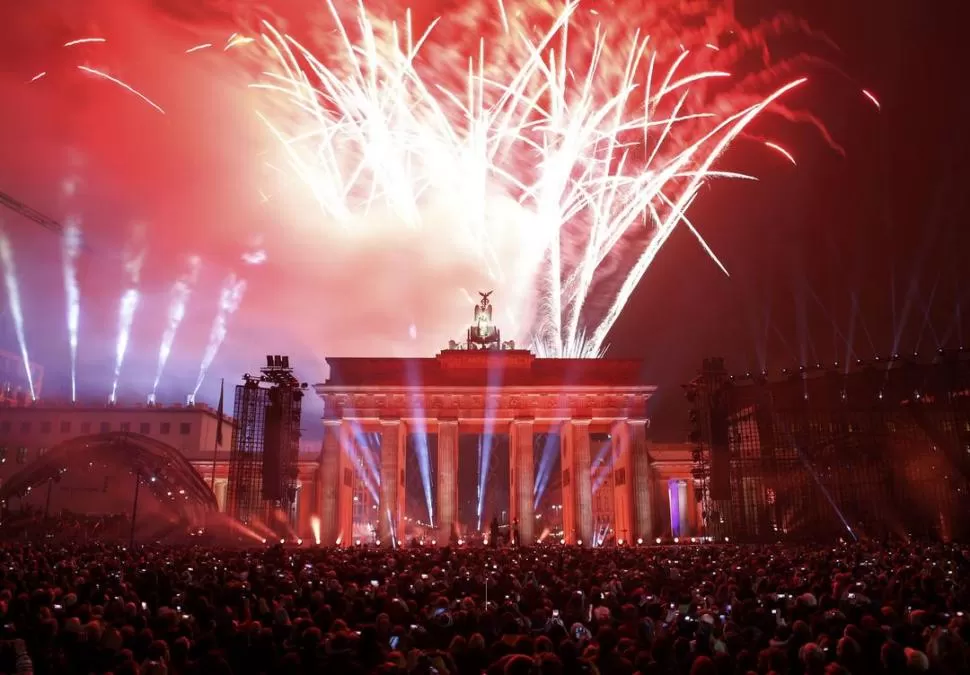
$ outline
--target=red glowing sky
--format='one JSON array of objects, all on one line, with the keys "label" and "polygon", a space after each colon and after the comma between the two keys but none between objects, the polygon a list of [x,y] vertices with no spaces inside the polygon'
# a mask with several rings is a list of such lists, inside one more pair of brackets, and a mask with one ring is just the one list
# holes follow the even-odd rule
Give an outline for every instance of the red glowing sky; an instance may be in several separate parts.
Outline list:
[{"label": "red glowing sky", "polygon": [[[150,388],[169,290],[189,254],[200,254],[205,266],[163,382],[174,399],[194,383],[223,278],[232,271],[249,280],[249,290],[202,396],[214,401],[217,375],[231,380],[259,365],[262,351],[291,353],[305,380],[320,379],[326,354],[433,354],[471,318],[471,308],[459,289],[478,290],[483,271],[468,257],[440,251],[428,234],[387,225],[378,240],[323,227],[303,192],[283,184],[264,164],[275,148],[255,116],[250,71],[228,66],[222,51],[184,55],[184,50],[205,40],[222,44],[237,27],[224,8],[245,9],[247,2],[184,0],[68,3],[37,0],[4,4],[0,18],[0,189],[57,219],[80,217],[92,251],[81,262],[82,318],[79,370],[91,397],[108,396],[119,300],[124,281],[120,254],[135,224],[147,225],[149,247],[143,282],[143,299],[120,392],[140,399]],[[911,278],[926,276],[912,305],[937,305],[936,338],[958,335],[950,319],[965,287],[953,280],[946,253],[965,249],[945,225],[967,209],[952,199],[952,154],[967,135],[949,133],[970,115],[965,95],[954,93],[953,51],[960,22],[939,10],[903,9],[903,3],[864,2],[834,11],[796,0],[785,2],[834,37],[854,77],[879,95],[884,109],[878,118],[858,96],[858,84],[812,90],[811,99],[848,153],[838,158],[811,132],[776,130],[799,159],[797,171],[776,155],[740,155],[763,179],[760,185],[719,187],[699,202],[695,218],[734,273],[730,283],[707,261],[689,235],[675,235],[616,329],[614,354],[646,356],[660,383],[674,384],[687,378],[701,356],[726,350],[756,357],[766,346],[751,343],[775,335],[771,365],[781,367],[836,345],[844,359],[843,336],[849,333],[851,295],[857,292],[879,350],[888,351]],[[18,261],[29,346],[50,372],[66,372],[68,359],[58,241],[26,221],[2,212]],[[139,88],[166,110],[163,116],[125,91],[77,71],[77,64],[104,69]],[[267,249],[268,261],[261,267],[245,266],[239,256],[257,244]],[[927,347],[933,340],[916,309],[908,330],[924,333]],[[751,1],[742,5],[755,14],[770,13],[778,3]],[[69,39],[104,36],[106,43],[64,48]],[[899,285],[896,313],[887,310],[890,277]],[[290,30],[306,29],[299,11],[288,16]],[[1,346],[15,346],[5,317]],[[76,195],[64,195],[64,181],[78,180]],[[855,339],[863,344],[862,324],[856,320]],[[824,297],[822,310],[806,289]]]},{"label": "red glowing sky", "polygon": [[[148,235],[143,301],[135,321],[133,343],[121,390],[139,394],[150,381],[170,285],[183,269],[186,255],[199,254],[205,266],[169,365],[170,379],[193,380],[212,320],[221,280],[233,270],[249,283],[242,310],[231,320],[229,338],[217,364],[233,375],[258,363],[262,349],[296,353],[306,379],[321,377],[323,354],[432,353],[469,322],[472,310],[460,288],[476,291],[483,272],[466,257],[442,254],[426,233],[386,224],[376,238],[321,225],[314,206],[264,165],[277,147],[257,118],[250,74],[220,48],[237,26],[217,8],[180,21],[173,5],[162,11],[146,3],[95,2],[65,13],[57,2],[39,2],[23,13],[6,10],[0,58],[13,65],[0,76],[0,96],[18,103],[4,112],[5,151],[11,153],[1,168],[2,189],[56,219],[79,217],[92,252],[81,263],[82,321],[80,359],[94,378],[112,360],[118,299],[124,280],[119,255],[135,224],[145,223]],[[5,212],[20,264],[29,342],[42,360],[63,361],[59,254],[56,240]],[[164,116],[124,90],[78,71],[78,64],[101,69],[136,87],[165,110]],[[255,247],[267,250],[268,262],[258,267],[244,265],[239,256]],[[219,46],[207,52],[184,54],[189,47],[210,40]],[[65,41],[102,36],[107,42],[64,47]],[[79,187],[73,196],[64,195],[63,182],[74,179]]]}]

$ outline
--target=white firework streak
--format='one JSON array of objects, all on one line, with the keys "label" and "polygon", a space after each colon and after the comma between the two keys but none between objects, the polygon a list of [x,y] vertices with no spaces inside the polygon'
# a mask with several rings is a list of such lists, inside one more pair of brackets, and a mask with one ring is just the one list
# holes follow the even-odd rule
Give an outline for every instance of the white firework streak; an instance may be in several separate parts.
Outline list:
[{"label": "white firework streak", "polygon": [[221,288],[218,310],[211,329],[207,346],[204,354],[196,384],[191,395],[190,400],[194,399],[204,380],[210,367],[227,335],[228,329],[228,319],[238,308],[243,298],[246,288],[245,280],[238,279],[234,274],[230,274]]},{"label": "white firework streak", "polygon": [[135,288],[129,288],[122,295],[119,312],[119,331],[116,346],[116,358],[113,383],[109,401],[114,404],[117,399],[117,390],[121,372],[130,339],[131,328],[140,298],[140,292]]},{"label": "white firework streak", "polygon": [[[762,74],[735,81],[729,72],[712,64],[738,62],[740,51],[764,46],[757,32],[740,36],[739,45],[711,50],[710,36],[691,35],[695,51],[682,46],[675,56],[651,46],[649,37],[636,32],[622,49],[608,48],[617,41],[598,25],[573,44],[570,25],[580,2],[535,9],[552,17],[551,27],[536,36],[527,7],[511,13],[501,6],[502,35],[491,43],[482,38],[462,77],[463,94],[425,78],[416,62],[435,24],[414,40],[409,13],[403,26],[370,15],[361,4],[357,11],[355,40],[328,1],[339,40],[330,46],[327,66],[297,41],[266,24],[262,42],[272,59],[260,87],[274,94],[275,112],[260,115],[281,144],[293,171],[312,191],[325,215],[346,223],[378,202],[411,226],[420,226],[422,205],[429,194],[458,195],[468,218],[447,235],[474,240],[492,277],[502,278],[504,270],[494,248],[486,214],[493,194],[512,196],[528,213],[538,235],[530,239],[537,248],[529,258],[542,261],[536,272],[538,313],[531,328],[533,349],[543,357],[601,357],[610,331],[638,283],[676,227],[683,222],[722,270],[727,271],[685,215],[702,187],[712,178],[752,178],[746,175],[714,169],[715,162],[767,107],[789,119],[815,121],[778,105],[777,100],[806,80],[796,79],[765,88]],[[443,50],[424,57],[435,66],[455,58]],[[580,53],[585,72],[579,77],[569,65]],[[717,94],[717,82],[733,82],[730,96]],[[717,15],[719,30],[732,26],[721,12]]]},{"label": "white firework streak", "polygon": [[71,379],[72,401],[76,401],[76,377],[78,340],[80,309],[80,291],[77,275],[77,261],[81,248],[81,233],[78,220],[69,217],[65,230],[62,242],[63,273],[65,290],[66,306],[66,319],[69,338],[71,369]]},{"label": "white firework streak", "polygon": [[124,269],[128,276],[129,286],[124,292],[120,300],[118,334],[116,346],[116,355],[114,375],[109,401],[114,404],[117,399],[117,389],[128,346],[135,313],[140,300],[140,293],[138,289],[142,267],[144,262],[146,251],[144,244],[144,230],[142,226],[136,226],[130,243],[124,255]]},{"label": "white firework streak", "polygon": [[158,365],[151,395],[153,400],[170,353],[178,330],[185,316],[187,304],[198,277],[201,261],[197,256],[191,256],[188,261],[188,270],[176,280],[171,290],[166,329],[163,335],[159,351]]},{"label": "white firework streak", "polygon": [[36,399],[24,327],[24,321],[18,280],[11,245],[5,232],[0,227],[0,260],[4,268],[3,272],[9,305],[21,354],[30,395],[32,401]]}]

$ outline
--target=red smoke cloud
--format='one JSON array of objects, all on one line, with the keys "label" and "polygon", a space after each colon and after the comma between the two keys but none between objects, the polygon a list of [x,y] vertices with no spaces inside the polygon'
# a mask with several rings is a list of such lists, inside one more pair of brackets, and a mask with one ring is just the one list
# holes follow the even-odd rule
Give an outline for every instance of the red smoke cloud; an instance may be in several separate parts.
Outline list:
[{"label": "red smoke cloud", "polygon": [[[233,271],[248,281],[247,293],[202,396],[212,398],[213,376],[224,375],[233,381],[243,369],[259,365],[263,351],[290,352],[306,379],[322,378],[324,355],[431,354],[461,332],[473,312],[462,287],[474,294],[487,279],[474,256],[435,240],[431,231],[403,228],[389,217],[365,235],[320,221],[319,210],[295,182],[265,166],[278,158],[278,145],[256,117],[257,93],[246,87],[256,76],[232,51],[222,51],[228,37],[249,20],[244,3],[230,3],[96,1],[64,8],[60,2],[40,0],[19,7],[7,2],[0,12],[0,58],[7,65],[0,76],[0,98],[8,103],[0,113],[0,144],[6,157],[0,165],[0,189],[56,219],[79,218],[90,250],[81,264],[80,371],[100,383],[100,371],[113,354],[118,300],[124,286],[120,252],[136,224],[146,224],[148,242],[143,293],[120,391],[140,395],[149,392],[171,284],[184,272],[187,255],[201,255],[204,267],[163,381],[193,382],[213,318],[222,280]],[[13,237],[20,269],[31,268],[23,284],[27,329],[34,354],[53,371],[67,372],[68,356],[59,250],[48,234],[9,213],[0,213]],[[130,84],[165,110],[164,115],[120,87],[79,70],[78,65],[96,69]],[[266,250],[266,263],[248,266],[240,257],[257,249]],[[88,37],[105,38],[105,42],[64,47],[65,42]],[[187,49],[206,41],[214,48],[186,55]],[[285,25],[304,19],[296,12]]]}]

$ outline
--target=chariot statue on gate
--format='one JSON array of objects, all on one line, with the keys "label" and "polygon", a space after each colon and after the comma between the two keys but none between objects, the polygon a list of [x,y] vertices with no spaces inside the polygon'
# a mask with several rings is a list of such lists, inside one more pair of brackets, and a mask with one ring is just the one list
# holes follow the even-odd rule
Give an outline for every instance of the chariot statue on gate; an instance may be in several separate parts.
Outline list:
[{"label": "chariot statue on gate", "polygon": [[493,291],[479,292],[481,300],[475,307],[474,314],[474,324],[468,329],[467,340],[467,349],[502,349],[500,333],[493,323],[493,310],[489,299]]}]

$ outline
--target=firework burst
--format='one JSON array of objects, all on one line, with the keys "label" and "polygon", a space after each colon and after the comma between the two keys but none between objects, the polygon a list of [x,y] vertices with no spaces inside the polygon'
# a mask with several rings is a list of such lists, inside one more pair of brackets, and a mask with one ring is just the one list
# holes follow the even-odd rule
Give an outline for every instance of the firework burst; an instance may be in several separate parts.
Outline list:
[{"label": "firework burst", "polygon": [[[350,18],[328,4],[332,27],[312,49],[264,22],[261,45],[269,58],[260,87],[270,94],[260,113],[286,153],[291,169],[312,191],[326,218],[348,223],[378,204],[410,226],[423,227],[422,213],[440,194],[458,198],[467,217],[441,234],[473,242],[488,273],[501,284],[507,272],[493,242],[490,202],[499,195],[513,199],[529,224],[520,239],[534,261],[535,314],[526,335],[538,353],[549,356],[589,357],[603,354],[609,332],[635,288],[677,225],[686,226],[723,269],[686,214],[704,184],[717,177],[748,178],[714,165],[759,115],[767,110],[793,120],[815,120],[780,103],[783,96],[806,81],[794,76],[799,60],[769,67],[768,44],[774,34],[805,27],[787,16],[746,30],[729,10],[702,3],[659,2],[606,17],[587,5],[511,1],[492,12],[479,2],[418,34],[408,13],[399,21],[360,5]],[[733,72],[754,52],[763,64],[756,72]],[[629,25],[644,27],[630,36]]]}]

